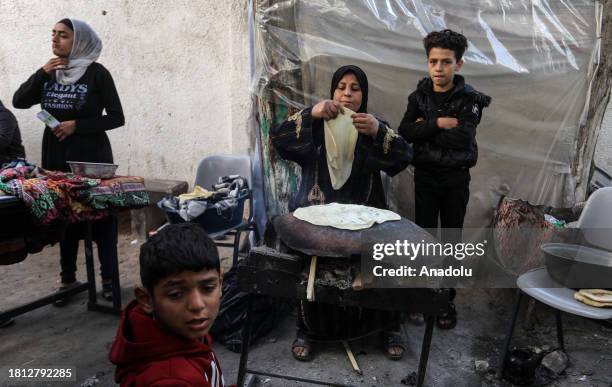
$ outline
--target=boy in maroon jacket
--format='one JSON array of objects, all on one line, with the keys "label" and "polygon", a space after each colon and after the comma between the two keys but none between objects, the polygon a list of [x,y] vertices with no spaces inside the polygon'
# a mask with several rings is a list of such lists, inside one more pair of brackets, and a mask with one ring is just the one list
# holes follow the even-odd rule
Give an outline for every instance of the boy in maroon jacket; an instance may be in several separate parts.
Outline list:
[{"label": "boy in maroon jacket", "polygon": [[135,288],[136,300],[131,302],[124,311],[109,357],[112,363],[117,365],[115,380],[123,386],[141,387],[184,386],[223,387],[224,383],[219,362],[211,348],[211,339],[208,333],[219,311],[222,279],[217,248],[200,226],[187,223],[167,226],[142,245],[140,253],[140,274],[143,287]]}]

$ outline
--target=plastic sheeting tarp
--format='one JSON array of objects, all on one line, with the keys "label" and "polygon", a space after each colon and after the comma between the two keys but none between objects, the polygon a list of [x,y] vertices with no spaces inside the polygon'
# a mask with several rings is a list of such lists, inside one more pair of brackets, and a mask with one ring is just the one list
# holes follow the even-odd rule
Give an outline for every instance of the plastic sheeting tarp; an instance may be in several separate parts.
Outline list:
[{"label": "plastic sheeting tarp", "polygon": [[[340,65],[355,64],[364,69],[369,79],[369,111],[385,118],[396,129],[407,105],[407,98],[427,71],[422,39],[428,32],[449,28],[463,33],[469,39],[469,48],[464,57],[466,63],[460,72],[472,86],[494,98],[477,130],[479,162],[472,170],[471,195],[465,227],[475,227],[488,225],[501,194],[555,207],[568,207],[575,203],[574,193],[575,183],[570,172],[578,129],[584,114],[590,82],[599,55],[600,5],[595,1],[572,0],[474,0],[470,1],[370,0],[257,0],[255,10],[255,70],[252,91],[264,100],[272,100],[297,108],[310,105],[328,97],[331,75]],[[390,206],[411,219],[414,210],[412,171],[408,169],[391,180]],[[279,184],[267,184],[267,201],[285,201],[288,193],[279,192]],[[270,178],[279,177],[278,161],[272,157]],[[269,210],[281,212],[278,206],[268,206]]]}]

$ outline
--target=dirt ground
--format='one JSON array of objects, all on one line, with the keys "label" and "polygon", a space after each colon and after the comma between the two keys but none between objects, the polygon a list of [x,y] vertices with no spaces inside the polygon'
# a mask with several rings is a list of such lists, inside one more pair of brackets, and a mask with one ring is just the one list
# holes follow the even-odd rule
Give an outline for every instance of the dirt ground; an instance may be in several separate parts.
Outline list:
[{"label": "dirt ground", "polygon": [[[47,306],[17,317],[14,325],[0,330],[0,367],[76,366],[77,382],[48,384],[40,382],[28,384],[34,386],[56,385],[112,386],[114,368],[107,358],[119,317],[86,310],[87,294],[82,292],[64,309]],[[448,331],[435,330],[433,338],[426,379],[426,386],[511,386],[507,382],[495,380],[493,370],[497,365],[515,294],[513,290],[458,290],[459,323],[455,329]],[[424,328],[406,324],[405,329],[409,347],[403,361],[393,363],[385,358],[373,338],[350,343],[363,372],[363,377],[354,373],[341,345],[334,343],[317,346],[315,359],[310,363],[298,363],[291,357],[290,348],[294,332],[294,316],[288,315],[275,330],[254,344],[250,357],[249,367],[276,373],[284,373],[359,386],[402,386],[401,380],[416,369]],[[566,346],[570,360],[569,368],[550,386],[612,386],[612,329],[593,321],[564,314]],[[50,293],[58,286],[59,270],[58,246],[52,246],[13,266],[0,266],[0,291],[2,298],[0,309],[7,309]],[[542,305],[536,305],[528,321],[518,324],[513,345],[555,346],[556,340],[552,310]],[[122,293],[124,305],[132,298],[133,287],[138,281],[138,248],[142,241],[129,234],[121,234],[119,247]],[[222,363],[226,382],[235,384],[239,356],[216,344],[215,349]],[[306,386],[299,383],[261,377],[256,385],[268,387],[277,386]],[[477,359],[490,363],[490,371],[478,374],[473,365]],[[80,257],[78,278],[85,281],[84,258]],[[6,375],[0,375],[0,385],[9,386]],[[221,256],[228,257],[230,252],[224,249]],[[223,262],[226,267],[229,262],[227,257]]]}]

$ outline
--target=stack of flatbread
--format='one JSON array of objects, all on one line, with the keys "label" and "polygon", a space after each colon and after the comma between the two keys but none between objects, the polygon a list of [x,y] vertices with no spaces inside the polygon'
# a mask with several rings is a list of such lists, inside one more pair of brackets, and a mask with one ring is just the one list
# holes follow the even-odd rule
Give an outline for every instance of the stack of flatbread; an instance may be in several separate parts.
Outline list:
[{"label": "stack of flatbread", "polygon": [[582,289],[574,294],[574,298],[579,301],[585,304],[596,307],[612,307],[612,291],[608,290],[598,289]]},{"label": "stack of flatbread", "polygon": [[396,221],[401,220],[400,216],[392,211],[360,205],[351,204],[329,203],[331,204],[320,205],[298,208],[293,214],[294,217],[312,224],[322,226],[331,226],[339,229],[354,230],[368,229],[377,223],[382,223],[388,221]]}]

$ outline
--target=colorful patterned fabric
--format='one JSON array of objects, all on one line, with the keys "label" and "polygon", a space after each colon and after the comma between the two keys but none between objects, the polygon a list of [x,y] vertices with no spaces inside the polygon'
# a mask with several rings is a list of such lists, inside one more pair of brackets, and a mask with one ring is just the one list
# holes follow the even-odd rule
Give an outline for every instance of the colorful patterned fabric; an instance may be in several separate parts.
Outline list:
[{"label": "colorful patterned fabric", "polygon": [[117,208],[132,208],[145,206],[149,204],[149,199],[142,178],[134,177],[123,177],[107,180],[91,179],[68,173],[45,170],[23,160],[5,165],[0,171],[0,189],[8,194],[19,197],[30,210],[31,214],[37,223],[45,225],[58,220],[70,223],[89,220],[96,220],[108,216],[109,210]]},{"label": "colorful patterned fabric", "polygon": [[90,195],[89,202],[94,209],[105,209],[111,207],[125,207],[130,208],[147,206],[149,203],[149,197],[144,184],[144,179],[140,177],[118,177],[111,179],[101,181],[100,185],[94,187],[89,190]]}]

